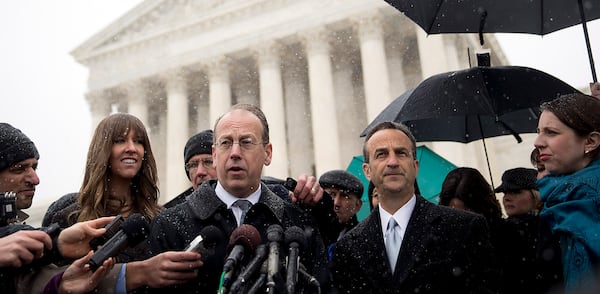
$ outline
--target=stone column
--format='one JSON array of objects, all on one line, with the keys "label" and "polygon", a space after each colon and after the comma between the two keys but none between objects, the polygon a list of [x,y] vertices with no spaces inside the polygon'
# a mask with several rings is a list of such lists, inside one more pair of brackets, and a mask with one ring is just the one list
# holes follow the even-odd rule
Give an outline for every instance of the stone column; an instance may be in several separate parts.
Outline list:
[{"label": "stone column", "polygon": [[86,94],[86,99],[90,107],[91,117],[91,129],[93,134],[96,128],[100,121],[110,114],[112,106],[110,99],[106,96],[104,91],[94,91]]},{"label": "stone column", "polygon": [[211,118],[208,120],[214,124],[216,119],[228,111],[231,106],[231,91],[229,75],[228,62],[226,58],[222,57],[213,61],[208,65],[209,85],[209,106],[210,112],[209,117]]},{"label": "stone column", "polygon": [[[349,46],[345,46],[343,50],[337,50],[334,59],[333,79],[335,92],[336,110],[336,117],[339,125],[344,127],[338,132],[338,138],[341,146],[344,146],[338,151],[342,167],[344,167],[351,161],[354,156],[361,154],[363,138],[358,137],[367,124],[366,118],[365,100],[361,92],[355,89],[353,76],[355,67],[353,65],[359,63],[359,54],[358,50],[352,50]],[[357,71],[361,70],[356,67]]]},{"label": "stone column", "polygon": [[287,127],[288,141],[288,154],[290,158],[290,176],[295,177],[304,173],[314,175],[314,155],[309,93],[306,59],[301,48],[293,48],[296,50],[289,50],[282,60],[283,65],[283,77]]},{"label": "stone column", "polygon": [[360,43],[365,96],[366,100],[367,118],[369,122],[373,120],[392,100],[390,92],[390,88],[383,32],[382,23],[382,15],[374,14],[358,20],[358,31]]},{"label": "stone column", "polygon": [[186,143],[189,137],[188,114],[188,93],[185,73],[181,70],[175,70],[165,74],[166,81],[165,82],[167,98],[167,115],[166,156],[167,160],[166,189],[164,189],[167,199],[173,198],[190,186],[188,179],[182,174],[184,164],[182,154]]},{"label": "stone column", "polygon": [[413,23],[414,30],[416,31],[420,64],[421,64],[422,74],[422,79],[425,79],[433,75],[448,71],[449,64],[445,53],[444,46],[445,45],[441,35],[431,35],[427,36],[425,32],[417,25]]},{"label": "stone column", "polygon": [[201,98],[201,103],[197,104],[197,112],[196,110],[197,116],[197,120],[196,124],[195,133],[208,129],[212,129],[213,127],[214,121],[209,121],[210,119],[209,115],[210,111],[208,103],[208,95],[204,96],[204,92]]},{"label": "stone column", "polygon": [[309,32],[304,35],[307,54],[310,91],[312,125],[315,156],[315,165],[316,176],[333,169],[339,169],[341,166],[338,151],[340,147],[338,136],[338,124],[336,114],[336,108],[333,83],[331,62],[327,31],[319,29]]},{"label": "stone column", "polygon": [[126,84],[124,87],[127,93],[128,109],[128,113],[132,114],[141,120],[148,131],[150,127],[148,117],[148,101],[146,95],[145,88],[143,82],[138,80]]},{"label": "stone column", "polygon": [[289,166],[286,129],[285,112],[283,97],[282,77],[279,51],[281,47],[276,43],[272,42],[257,48],[259,73],[260,79],[259,83],[260,95],[260,105],[269,122],[270,132],[270,140],[273,146],[273,150],[272,161],[270,165],[265,167],[263,173],[266,175],[282,178],[289,176]]},{"label": "stone column", "polygon": [[407,87],[407,80],[404,71],[406,70],[403,65],[404,61],[404,57],[403,56],[409,41],[408,40],[406,32],[406,28],[399,25],[395,25],[392,31],[388,36],[388,40],[386,49],[388,68],[390,83],[390,91],[392,100],[396,98],[408,90]]}]

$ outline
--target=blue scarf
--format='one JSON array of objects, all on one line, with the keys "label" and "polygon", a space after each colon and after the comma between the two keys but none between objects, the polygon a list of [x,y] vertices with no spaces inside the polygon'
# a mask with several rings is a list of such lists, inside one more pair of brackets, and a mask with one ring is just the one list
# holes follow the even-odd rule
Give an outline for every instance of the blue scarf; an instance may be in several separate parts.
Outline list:
[{"label": "blue scarf", "polygon": [[600,241],[599,227],[600,223],[600,159],[596,159],[586,167],[574,173],[567,175],[549,175],[537,181],[538,186],[544,206],[541,215],[549,224],[554,232],[559,231],[568,232],[585,239],[591,235],[597,235],[598,241]]},{"label": "blue scarf", "polygon": [[595,159],[586,167],[574,173],[566,175],[549,175],[537,181],[538,186],[544,206],[540,215],[549,225],[553,233],[557,233],[561,238],[562,257],[565,276],[565,285],[567,290],[582,286],[586,275],[595,270],[600,260],[600,159]]}]

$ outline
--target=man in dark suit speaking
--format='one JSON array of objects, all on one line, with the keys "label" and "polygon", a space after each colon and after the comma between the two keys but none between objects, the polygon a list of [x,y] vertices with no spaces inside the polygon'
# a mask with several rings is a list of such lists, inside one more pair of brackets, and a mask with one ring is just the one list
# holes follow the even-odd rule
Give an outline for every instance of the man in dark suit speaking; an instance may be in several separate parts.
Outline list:
[{"label": "man in dark suit speaking", "polygon": [[366,177],[373,182],[379,193],[379,207],[374,209],[369,216],[343,237],[336,245],[333,258],[334,282],[341,293],[496,293],[498,276],[489,238],[489,232],[484,219],[478,215],[432,204],[419,195],[415,195],[414,184],[418,171],[418,161],[416,157],[416,141],[406,126],[390,122],[385,122],[376,126],[367,134],[363,149],[365,162],[363,168]]}]

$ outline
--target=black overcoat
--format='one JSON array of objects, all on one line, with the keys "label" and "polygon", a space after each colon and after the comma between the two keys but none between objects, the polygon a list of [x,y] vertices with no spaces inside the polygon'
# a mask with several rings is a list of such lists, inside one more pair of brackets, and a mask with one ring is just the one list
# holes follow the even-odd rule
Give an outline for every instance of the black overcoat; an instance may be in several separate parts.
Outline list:
[{"label": "black overcoat", "polygon": [[[198,278],[185,284],[174,287],[183,292],[215,293],[218,289],[220,277],[226,256],[227,245],[230,235],[237,226],[236,220],[231,210],[219,199],[215,193],[216,180],[208,180],[190,195],[187,201],[176,206],[168,209],[157,216],[152,223],[149,239],[152,254],[174,250],[182,250],[206,227],[212,225],[221,230],[226,238],[218,244],[214,254],[207,256],[203,266],[198,269]],[[280,224],[284,230],[292,226],[298,226],[313,234],[308,240],[306,248],[301,249],[300,262],[307,268],[309,273],[316,277],[322,285],[326,285],[329,276],[326,267],[327,263],[324,246],[319,233],[309,216],[295,205],[283,200],[268,189],[265,184],[261,184],[261,194],[258,203],[254,204],[246,214],[244,223],[252,225],[259,230],[264,244],[268,241],[266,233],[268,227],[272,224]],[[280,253],[282,257],[287,255],[287,247],[283,245]]]},{"label": "black overcoat", "polygon": [[483,217],[475,214],[433,204],[418,195],[417,201],[405,232],[394,274],[392,274],[386,253],[379,214],[379,207],[375,208],[368,217],[338,241],[334,250],[333,265],[333,280],[341,293],[497,293],[498,273],[491,247],[488,228]]}]

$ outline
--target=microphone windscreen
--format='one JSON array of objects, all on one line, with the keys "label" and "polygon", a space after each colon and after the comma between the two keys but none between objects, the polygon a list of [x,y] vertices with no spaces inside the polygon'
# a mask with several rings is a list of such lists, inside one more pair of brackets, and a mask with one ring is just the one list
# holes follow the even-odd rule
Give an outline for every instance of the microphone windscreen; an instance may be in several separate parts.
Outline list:
[{"label": "microphone windscreen", "polygon": [[203,243],[205,247],[214,247],[214,245],[219,243],[223,240],[225,239],[224,235],[221,230],[216,227],[212,225],[208,225],[210,226],[205,227],[201,230],[200,234],[203,238]]},{"label": "microphone windscreen", "polygon": [[128,245],[131,247],[135,246],[141,242],[146,239],[149,231],[149,226],[148,222],[146,218],[140,214],[136,213],[129,216],[125,220],[121,225],[121,229],[127,237]]},{"label": "microphone windscreen", "polygon": [[306,238],[305,240],[304,230],[297,226],[293,226],[288,228],[285,232],[285,241],[288,245],[293,242],[295,242],[301,247],[299,248],[304,248],[306,244]]},{"label": "microphone windscreen", "polygon": [[262,243],[262,239],[259,232],[254,226],[247,224],[242,224],[233,231],[230,238],[227,248],[227,251],[230,252],[235,245],[242,245],[247,251],[254,252],[256,247]]},{"label": "microphone windscreen", "polygon": [[267,229],[267,238],[269,242],[282,242],[283,240],[284,232],[282,227],[278,224],[272,224],[274,225],[270,225]]}]

